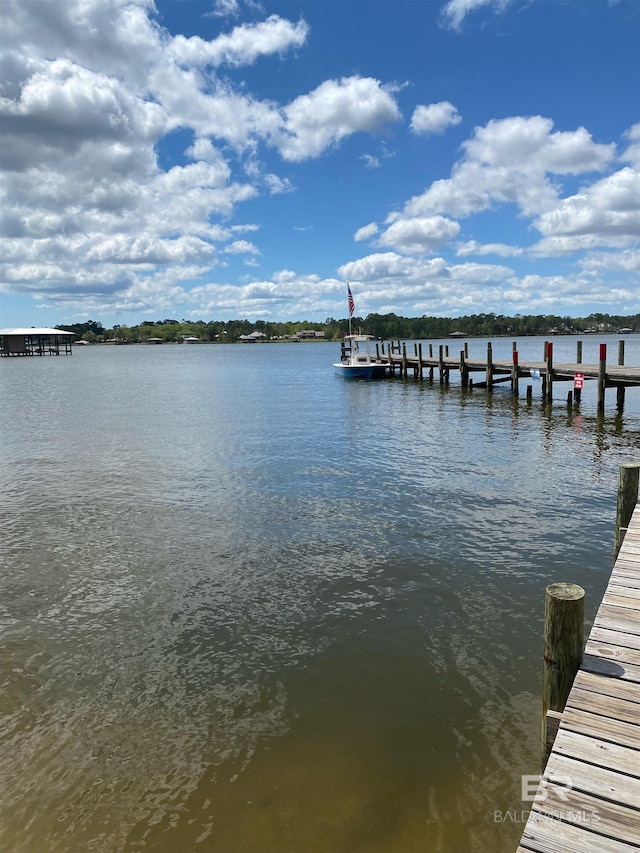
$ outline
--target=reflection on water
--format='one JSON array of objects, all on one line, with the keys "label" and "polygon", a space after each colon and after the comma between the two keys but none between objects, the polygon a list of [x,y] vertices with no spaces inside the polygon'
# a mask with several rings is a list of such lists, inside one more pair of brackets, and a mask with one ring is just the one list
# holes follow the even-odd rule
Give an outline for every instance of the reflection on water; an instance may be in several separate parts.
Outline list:
[{"label": "reflection on water", "polygon": [[2,721],[1,848],[22,853],[93,851],[338,853],[345,851],[500,853],[513,850],[523,827],[495,821],[494,812],[521,808],[520,776],[538,771],[540,629],[545,585],[553,580],[573,580],[587,588],[589,614],[595,611],[610,568],[617,466],[639,453],[634,391],[624,419],[512,399],[510,395],[399,380],[347,383],[331,375],[332,346],[86,348],[71,358],[2,360],[1,369],[3,456],[0,616]]}]

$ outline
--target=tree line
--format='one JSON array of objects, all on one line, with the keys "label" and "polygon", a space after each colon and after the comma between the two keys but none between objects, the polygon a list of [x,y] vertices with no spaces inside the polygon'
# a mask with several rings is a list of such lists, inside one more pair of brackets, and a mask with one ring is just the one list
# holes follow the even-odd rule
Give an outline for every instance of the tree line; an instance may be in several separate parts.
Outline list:
[{"label": "tree line", "polygon": [[[516,315],[512,317],[493,313],[483,313],[454,318],[424,316],[416,318],[407,318],[391,313],[382,315],[373,313],[366,316],[352,318],[352,328],[383,340],[412,339],[442,339],[456,333],[469,337],[525,336],[532,335],[605,333],[614,333],[621,329],[640,330],[640,314],[628,315],[613,315],[598,313],[578,318],[554,315]],[[159,338],[166,342],[176,342],[186,336],[194,336],[203,342],[220,343],[235,343],[243,336],[258,332],[267,340],[283,340],[305,330],[322,331],[326,340],[339,340],[348,332],[349,320],[328,318],[323,322],[273,322],[261,320],[197,321],[170,319],[143,322],[134,326],[116,325],[107,329],[99,322],[91,320],[82,323],[58,325],[58,329],[74,332],[79,338],[93,343],[114,342],[143,343],[152,338]]]}]

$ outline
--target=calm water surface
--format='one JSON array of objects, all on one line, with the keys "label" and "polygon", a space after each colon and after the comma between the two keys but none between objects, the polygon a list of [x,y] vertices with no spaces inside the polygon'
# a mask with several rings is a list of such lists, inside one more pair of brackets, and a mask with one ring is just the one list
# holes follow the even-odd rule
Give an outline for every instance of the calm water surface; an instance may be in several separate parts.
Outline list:
[{"label": "calm water surface", "polygon": [[[512,853],[524,827],[499,815],[522,808],[521,775],[537,773],[544,588],[555,580],[575,581],[586,587],[588,617],[594,613],[610,572],[618,465],[640,453],[640,399],[629,390],[624,416],[615,417],[615,393],[609,392],[604,419],[595,416],[595,388],[586,388],[581,412],[566,412],[567,385],[556,385],[554,406],[513,399],[504,387],[488,394],[396,378],[372,383],[343,381],[330,372],[338,344],[77,348],[72,357],[0,360],[2,459],[0,571],[1,725],[0,848],[15,853],[351,853]],[[521,360],[542,357],[542,340],[525,338],[519,346]],[[555,359],[573,361],[576,340],[557,338]],[[627,363],[640,364],[636,336],[627,340]],[[508,357],[511,341],[494,342],[494,358]],[[597,340],[585,342],[584,362],[596,360]],[[470,341],[470,356],[483,357],[486,344]]]}]

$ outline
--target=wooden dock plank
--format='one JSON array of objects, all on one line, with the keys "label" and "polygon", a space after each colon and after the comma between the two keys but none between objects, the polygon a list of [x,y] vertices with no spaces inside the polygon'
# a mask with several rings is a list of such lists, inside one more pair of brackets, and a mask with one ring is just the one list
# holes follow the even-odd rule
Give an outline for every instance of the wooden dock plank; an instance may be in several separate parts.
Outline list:
[{"label": "wooden dock plank", "polygon": [[640,817],[638,810],[607,801],[579,791],[572,791],[571,807],[567,809],[567,803],[562,797],[562,792],[551,788],[546,793],[545,801],[533,804],[533,810],[578,826],[583,825],[599,835],[634,844],[638,839],[638,824]]},{"label": "wooden dock plank", "polygon": [[640,508],[638,504],[634,512],[587,642],[583,661],[568,698],[548,762],[520,842],[519,853],[640,853]]},{"label": "wooden dock plank", "polygon": [[608,838],[581,825],[566,823],[533,809],[521,840],[521,849],[530,853],[557,853],[561,851],[565,853],[637,853],[638,848],[637,844],[628,844],[618,839]]},{"label": "wooden dock plank", "polygon": [[[640,669],[640,649],[629,648],[623,645],[617,645],[597,640],[593,631],[585,647],[585,655],[596,656],[624,666],[631,665]],[[624,637],[628,637],[631,635],[625,634]],[[635,680],[633,677],[627,680]]]},{"label": "wooden dock plank", "polygon": [[570,697],[570,702],[566,706],[581,710],[588,707],[589,712],[626,722],[637,724],[640,712],[637,703],[616,698],[607,695],[574,689]]},{"label": "wooden dock plank", "polygon": [[[640,690],[633,684],[628,684],[615,677],[605,677],[581,669],[576,676],[572,690],[580,689],[587,693],[594,693],[611,697],[640,705]],[[571,703],[571,692],[567,703]],[[637,711],[640,715],[640,707]]]},{"label": "wooden dock plank", "polygon": [[626,649],[635,650],[640,650],[640,636],[630,634],[620,631],[607,629],[594,626],[590,634],[589,641],[608,643],[612,646],[621,646]]},{"label": "wooden dock plank", "polygon": [[569,731],[581,732],[592,737],[628,746],[640,750],[640,723],[629,723],[576,708],[566,708],[562,715],[562,721],[565,729]]},{"label": "wooden dock plank", "polygon": [[[545,780],[549,780],[548,788],[560,788],[566,796],[565,807],[569,809],[573,801],[573,792],[578,791],[615,802],[635,809],[640,800],[640,778],[629,776],[621,772],[591,764],[569,756],[562,755],[557,751],[562,732],[559,732],[544,775]],[[568,780],[572,785],[567,789],[561,784],[556,784],[551,780]],[[640,827],[640,812],[637,813]]]},{"label": "wooden dock plank", "polygon": [[583,671],[604,676],[609,676],[627,682],[631,682],[640,685],[640,666],[623,662],[618,659],[614,660],[609,657],[597,654],[585,653],[582,667]]},{"label": "wooden dock plank", "polygon": [[[601,768],[616,771],[623,767],[626,774],[635,778],[638,785],[637,791],[639,796],[629,804],[640,808],[640,753],[637,749],[596,738],[582,732],[570,731],[565,728],[558,736],[554,745],[555,754],[580,760],[588,764],[594,764]],[[579,787],[574,779],[573,788]]]}]

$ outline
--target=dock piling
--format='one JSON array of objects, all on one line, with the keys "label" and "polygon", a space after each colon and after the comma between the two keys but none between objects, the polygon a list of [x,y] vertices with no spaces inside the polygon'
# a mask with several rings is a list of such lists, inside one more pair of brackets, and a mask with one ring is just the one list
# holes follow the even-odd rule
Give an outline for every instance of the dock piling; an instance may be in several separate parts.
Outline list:
[{"label": "dock piling", "polygon": [[600,344],[599,351],[599,367],[597,385],[597,409],[598,413],[604,413],[605,407],[606,366],[607,348],[607,344]]},{"label": "dock piling", "polygon": [[619,469],[619,475],[617,495],[617,504],[614,546],[614,558],[617,558],[621,546],[629,523],[638,499],[638,494],[640,479],[640,463],[623,463]]},{"label": "dock piling", "polygon": [[584,628],[584,589],[576,584],[570,583],[553,583],[546,587],[545,607],[544,640],[543,696],[542,705],[542,765],[544,769],[548,755],[547,748],[547,711],[563,712],[576,674],[582,661],[584,644],[583,638]]}]

